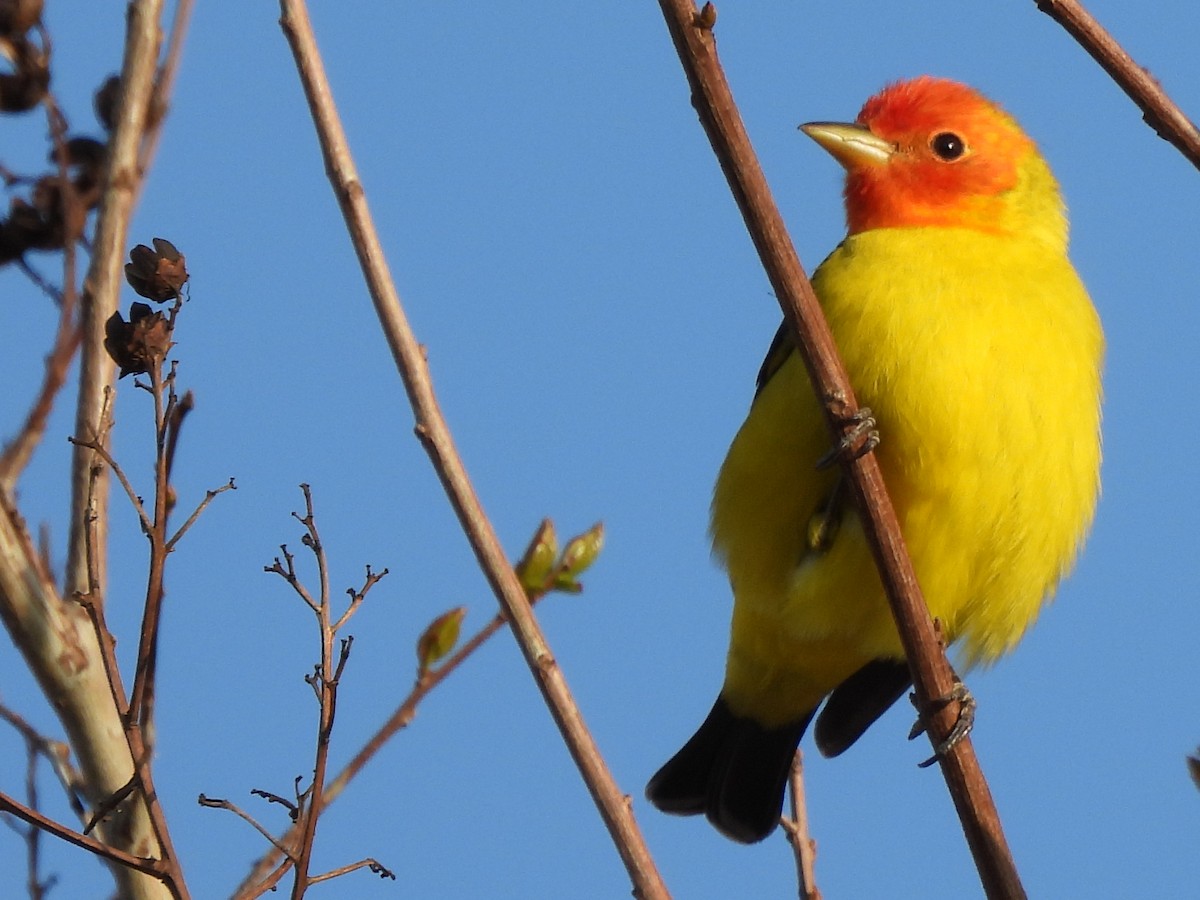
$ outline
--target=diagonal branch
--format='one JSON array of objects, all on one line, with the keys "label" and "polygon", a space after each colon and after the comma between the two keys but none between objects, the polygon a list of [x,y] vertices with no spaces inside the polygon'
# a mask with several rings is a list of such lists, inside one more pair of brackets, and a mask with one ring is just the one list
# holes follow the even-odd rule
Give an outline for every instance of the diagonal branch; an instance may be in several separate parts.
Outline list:
[{"label": "diagonal branch", "polygon": [[[82,334],[79,389],[74,434],[83,441],[98,438],[106,387],[112,386],[115,366],[104,348],[105,322],[115,312],[123,273],[122,258],[135,197],[144,174],[137,161],[145,130],[161,40],[162,0],[136,0],[128,6],[127,33],[115,127],[109,142],[107,164],[95,230],[90,267],[85,277],[81,301]],[[90,470],[98,464],[93,451],[78,445],[73,450],[72,477],[72,503],[65,583],[65,593],[88,590],[84,525],[91,498],[97,518],[96,568],[102,597],[106,574],[108,478],[102,473],[93,486]]]},{"label": "diagonal branch", "polygon": [[65,151],[65,122],[51,96],[44,103],[55,144],[54,155],[58,165],[58,181],[61,193],[61,217],[66,229],[63,241],[63,276],[58,323],[52,349],[46,358],[42,385],[21,429],[0,455],[0,489],[10,493],[14,490],[18,477],[42,439],[55,399],[67,380],[70,365],[79,344],[80,334],[76,319],[78,303],[76,245],[80,237],[86,217],[86,211],[67,172],[68,164]]},{"label": "diagonal branch", "polygon": [[120,865],[161,879],[164,874],[164,866],[160,860],[139,857],[68,828],[0,792],[0,810],[15,816],[30,825],[67,842]]},{"label": "diagonal branch", "polygon": [[[710,2],[699,13],[691,0],[659,0],[691,89],[692,101],[717,156],[826,413],[835,441],[850,436],[858,407],[831,333],[778,211],[717,58],[713,27],[717,13]],[[881,576],[913,678],[919,709],[935,748],[943,740],[956,720],[957,704],[930,705],[937,698],[951,696],[953,677],[926,607],[874,454],[870,452],[842,461],[856,497],[863,527]],[[989,898],[1013,898],[1025,895],[1001,829],[1000,820],[969,741],[964,739],[938,758]]]},{"label": "diagonal branch", "polygon": [[433,391],[425,356],[407,321],[384,257],[333,100],[303,0],[281,0],[281,25],[292,49],[316,127],[328,175],[344,216],[378,316],[404,384],[416,419],[416,433],[427,451],[487,580],[512,623],[512,630],[564,740],[606,824],[633,883],[635,895],[645,898],[667,897],[667,891],[644,842],[625,797],[612,776],[571,695],[563,675],[530,608],[530,604],[479,501],[455,447]]},{"label": "diagonal branch", "polygon": [[1101,66],[1142,111],[1144,120],[1162,138],[1171,143],[1196,167],[1200,169],[1200,131],[1166,93],[1156,79],[1130,56],[1078,0],[1035,0],[1039,9],[1059,23]]}]

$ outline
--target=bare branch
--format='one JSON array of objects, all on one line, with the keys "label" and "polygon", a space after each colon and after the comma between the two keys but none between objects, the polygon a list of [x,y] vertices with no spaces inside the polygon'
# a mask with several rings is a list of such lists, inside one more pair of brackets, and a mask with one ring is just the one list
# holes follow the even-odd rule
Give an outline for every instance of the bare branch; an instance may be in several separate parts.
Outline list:
[{"label": "bare branch", "polygon": [[530,604],[475,493],[436,400],[425,357],[406,318],[384,256],[333,100],[303,0],[281,0],[281,25],[292,50],[319,137],[327,171],[365,277],[375,308],[412,406],[416,421],[415,431],[429,455],[484,574],[513,625],[512,630],[564,740],[603,819],[632,880],[636,896],[660,899],[668,894],[625,798],[612,776],[573,699],[565,679],[530,608]]},{"label": "bare branch", "polygon": [[80,341],[80,332],[76,320],[78,293],[76,285],[76,245],[84,225],[86,213],[67,171],[67,160],[65,150],[65,124],[52,98],[49,94],[44,102],[55,144],[62,220],[64,224],[63,249],[63,285],[58,297],[59,319],[52,349],[46,359],[42,384],[24,423],[17,436],[6,446],[0,459],[0,490],[12,491],[21,472],[28,463],[45,432],[45,428],[56,397],[66,381],[70,365]]},{"label": "bare branch", "polygon": [[[93,451],[116,476],[138,516],[143,533],[149,534],[153,527],[140,497],[120,466],[108,451],[101,440],[82,440],[69,436],[67,441],[77,446]],[[97,521],[94,504],[86,508],[92,521]],[[94,590],[91,586],[97,582],[97,574],[94,570],[89,577],[89,590]],[[95,492],[99,481],[98,476],[92,476],[89,482]]]},{"label": "bare branch", "polygon": [[[192,391],[187,391],[177,403],[173,402],[168,415],[165,454],[166,474],[169,482],[173,472],[174,458],[182,425],[186,417],[194,408],[195,403]],[[174,396],[172,392],[172,400]]]},{"label": "bare branch", "polygon": [[21,819],[27,823],[67,842],[120,865],[162,879],[165,873],[160,860],[138,857],[62,825],[0,792],[0,811],[9,813]]},{"label": "bare branch", "polygon": [[310,878],[310,884],[314,884],[344,875],[367,866],[371,872],[387,879],[396,880],[396,875],[373,858],[367,858],[353,863]]},{"label": "bare branch", "polygon": [[[224,809],[233,812],[249,824],[279,851],[290,858],[286,847],[275,839],[271,833],[262,825],[232,802],[221,798],[210,798],[201,793],[198,798],[198,803],[203,807]],[[276,797],[277,802],[286,802]]]},{"label": "bare branch", "polygon": [[172,551],[177,543],[182,538],[212,501],[220,494],[228,491],[237,489],[234,479],[230,478],[226,484],[216,489],[208,490],[204,498],[184,523],[166,543],[166,549],[168,553]]},{"label": "bare branch", "polygon": [[1038,8],[1059,23],[1101,66],[1142,111],[1144,120],[1160,137],[1174,145],[1195,167],[1200,168],[1200,131],[1163,89],[1156,79],[1130,56],[1078,0],[1035,0]]},{"label": "bare branch", "polygon": [[[124,248],[134,201],[144,174],[138,164],[138,154],[145,132],[161,38],[162,0],[134,0],[128,6],[126,43],[120,79],[121,89],[115,108],[115,125],[109,143],[109,154],[98,211],[90,266],[84,280],[82,303],[82,333],[80,382],[74,432],[81,441],[98,439],[106,389],[113,384],[114,365],[104,347],[105,323],[116,310],[123,273]],[[83,524],[90,496],[93,500],[99,539],[93,548],[102,598],[106,575],[108,480],[103,475],[91,486],[89,472],[93,464],[94,451],[77,445],[72,465],[72,508],[65,583],[67,593],[84,592],[87,578]]]},{"label": "bare branch", "polygon": [[[408,726],[414,719],[419,705],[429,693],[441,683],[508,622],[503,613],[497,613],[486,625],[435,668],[426,669],[419,677],[409,694],[352,759],[326,786],[323,805],[329,806],[393,736]],[[272,887],[288,870],[290,863],[286,860],[277,866],[278,856],[269,852],[257,861],[235,895],[235,900],[252,900]],[[295,846],[299,831],[298,826],[293,826],[279,841],[285,847]],[[545,593],[529,597],[531,604],[536,604]]]},{"label": "bare branch", "polygon": [[168,45],[164,61],[156,77],[145,131],[140,145],[138,161],[141,172],[148,171],[153,161],[165,122],[176,75],[182,59],[183,44],[186,36],[195,0],[179,0],[175,9]]},{"label": "bare branch", "polygon": [[372,587],[390,573],[386,567],[380,573],[372,573],[370,566],[367,566],[365,580],[363,586],[359,591],[347,590],[350,600],[350,604],[333,626],[333,631],[336,632],[341,629],[357,610]]},{"label": "bare branch", "polygon": [[294,555],[288,551],[286,545],[281,545],[280,548],[284,558],[282,562],[277,556],[272,565],[263,567],[265,572],[279,575],[285,580],[309,607],[315,613],[319,613],[319,603],[312,596],[307,589],[299,580],[294,567]]},{"label": "bare branch", "polygon": [[[104,664],[106,656],[84,609],[59,597],[15,508],[0,494],[0,618],[56,711],[76,752],[84,776],[88,801],[96,804],[128,782],[134,767],[129,747],[122,736],[124,724],[115,702],[112,677],[119,679],[119,671],[110,673]],[[152,826],[142,804],[130,804],[118,810],[111,824],[104,825],[103,844],[123,853],[130,846],[154,846]],[[171,894],[160,882],[122,866],[113,867],[123,895],[138,900],[159,900]]]},{"label": "bare branch", "polygon": [[803,774],[803,754],[797,748],[789,776],[791,817],[781,820],[796,859],[799,900],[822,900],[822,895],[816,885],[814,868],[816,845],[810,834],[806,807]]},{"label": "bare branch", "polygon": [[[778,211],[717,58],[713,27],[717,13],[710,2],[698,13],[691,0],[659,0],[692,92],[692,101],[732,191],[825,412],[835,442],[851,436],[859,408],[827,324]],[[879,569],[910,669],[921,715],[935,748],[951,733],[960,704],[935,702],[952,694],[954,679],[922,596],[874,453],[847,454],[842,462],[856,498],[863,529]],[[938,758],[988,896],[1011,898],[1025,896],[990,794],[969,740],[963,739]]]}]

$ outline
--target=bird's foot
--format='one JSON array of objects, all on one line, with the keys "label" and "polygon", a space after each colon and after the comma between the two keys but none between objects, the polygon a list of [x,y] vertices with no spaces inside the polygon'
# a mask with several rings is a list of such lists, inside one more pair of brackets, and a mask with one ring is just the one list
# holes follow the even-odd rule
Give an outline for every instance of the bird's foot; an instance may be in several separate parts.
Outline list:
[{"label": "bird's foot", "polygon": [[[954,724],[944,739],[935,746],[933,756],[918,764],[920,768],[926,768],[932,765],[966,737],[973,728],[977,704],[971,692],[956,675],[954,685],[948,695],[932,700],[930,712],[956,701],[959,705],[958,714]],[[927,730],[922,715],[914,724],[908,737],[910,741]],[[915,693],[910,695],[910,701],[916,706],[917,702]]]},{"label": "bird's foot", "polygon": [[870,408],[863,406],[844,418],[841,423],[845,428],[842,436],[829,451],[819,458],[816,465],[818,469],[829,468],[840,460],[854,460],[874,450],[880,444],[880,436],[877,427],[877,422]]}]

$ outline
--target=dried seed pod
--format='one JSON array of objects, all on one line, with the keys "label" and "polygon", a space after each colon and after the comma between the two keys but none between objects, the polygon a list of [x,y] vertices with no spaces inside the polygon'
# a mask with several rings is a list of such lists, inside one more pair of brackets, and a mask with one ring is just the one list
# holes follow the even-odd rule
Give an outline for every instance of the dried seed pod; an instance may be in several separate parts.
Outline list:
[{"label": "dried seed pod", "polygon": [[154,250],[144,245],[137,245],[130,253],[130,262],[125,267],[127,281],[139,295],[156,302],[166,302],[179,296],[183,286],[188,280],[184,256],[166,239],[154,238]]},{"label": "dried seed pod", "polygon": [[130,306],[130,321],[125,321],[118,310],[106,321],[104,347],[120,369],[120,376],[148,373],[153,363],[162,361],[172,345],[170,324],[163,313],[154,311],[148,304],[136,302]]},{"label": "dried seed pod", "polygon": [[40,21],[43,8],[43,0],[0,0],[0,37],[13,39],[22,37],[25,33]]},{"label": "dried seed pod", "polygon": [[48,92],[50,81],[49,59],[44,50],[24,37],[5,41],[13,72],[0,73],[0,112],[25,112],[37,106]]},{"label": "dried seed pod", "polygon": [[119,75],[113,74],[107,78],[95,94],[93,100],[96,118],[105,130],[110,132],[114,129],[116,120],[115,115],[116,104],[121,88],[121,83]]}]

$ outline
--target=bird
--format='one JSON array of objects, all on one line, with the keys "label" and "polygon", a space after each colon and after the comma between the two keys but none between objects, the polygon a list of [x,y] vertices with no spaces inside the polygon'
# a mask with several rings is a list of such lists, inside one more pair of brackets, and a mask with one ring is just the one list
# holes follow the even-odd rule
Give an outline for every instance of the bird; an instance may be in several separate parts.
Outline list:
[{"label": "bird", "polygon": [[[975,89],[955,81],[926,75],[889,84],[865,102],[854,123],[812,122],[800,128],[845,169],[846,236],[814,273],[812,284],[858,399],[877,422],[878,461],[930,613],[965,668],[995,662],[1017,644],[1074,563],[1093,521],[1100,488],[1103,333],[1097,312],[1068,256],[1068,220],[1056,180],[1036,145],[1011,115]],[[750,410],[725,456],[713,493],[710,529],[715,557],[727,572],[734,599],[724,681],[712,710],[691,739],[650,779],[646,796],[660,811],[705,817],[725,836],[741,843],[761,842],[779,823],[788,771],[797,746],[815,716],[814,742],[825,757],[848,749],[911,685],[906,659],[856,510],[838,467],[818,464],[830,449],[830,434],[786,322],[776,334],[760,370]]]}]

